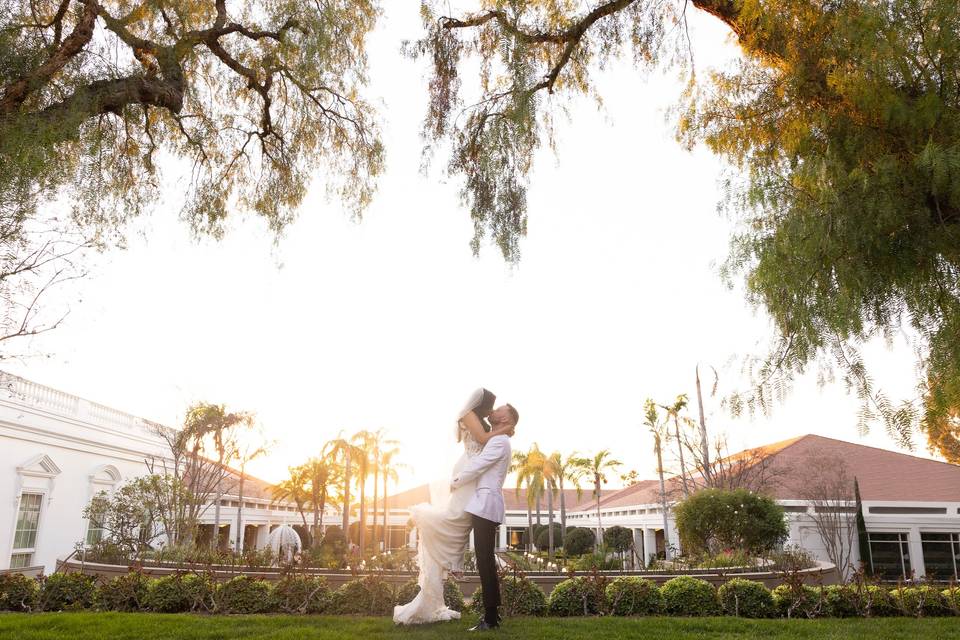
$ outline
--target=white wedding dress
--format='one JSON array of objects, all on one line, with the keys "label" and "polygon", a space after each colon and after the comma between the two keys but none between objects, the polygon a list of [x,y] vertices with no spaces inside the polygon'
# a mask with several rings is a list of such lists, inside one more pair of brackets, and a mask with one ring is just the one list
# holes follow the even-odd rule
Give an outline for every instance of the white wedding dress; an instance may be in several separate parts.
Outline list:
[{"label": "white wedding dress", "polygon": [[447,479],[434,483],[430,486],[431,502],[411,506],[411,517],[417,527],[418,537],[419,594],[409,603],[395,607],[393,619],[396,624],[411,625],[458,619],[461,613],[448,608],[444,601],[444,583],[450,572],[460,570],[472,526],[470,514],[465,512],[464,508],[475,492],[475,481],[462,485],[452,492],[449,487],[450,479],[456,475],[469,458],[480,453],[484,447],[457,423],[465,451],[455,464]]}]

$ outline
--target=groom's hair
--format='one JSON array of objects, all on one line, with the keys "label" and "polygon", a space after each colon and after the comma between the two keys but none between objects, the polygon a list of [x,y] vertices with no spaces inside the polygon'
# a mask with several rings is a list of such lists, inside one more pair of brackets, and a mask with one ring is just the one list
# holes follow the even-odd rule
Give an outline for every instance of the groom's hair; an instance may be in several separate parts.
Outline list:
[{"label": "groom's hair", "polygon": [[506,406],[511,416],[513,421],[513,425],[516,426],[519,420],[519,414],[515,407],[508,403]]}]

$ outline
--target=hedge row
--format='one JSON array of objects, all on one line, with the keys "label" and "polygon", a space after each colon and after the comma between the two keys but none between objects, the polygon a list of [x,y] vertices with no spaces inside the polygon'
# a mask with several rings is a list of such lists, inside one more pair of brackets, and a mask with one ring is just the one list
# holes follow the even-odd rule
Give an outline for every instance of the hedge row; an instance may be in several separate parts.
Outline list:
[{"label": "hedge row", "polygon": [[[960,615],[960,587],[907,586],[891,589],[873,585],[834,585],[823,587],[781,585],[770,591],[760,582],[734,578],[717,589],[707,581],[688,576],[675,577],[659,587],[646,578],[620,577],[610,581],[592,576],[571,578],[558,583],[548,598],[540,587],[524,577],[506,576],[502,582],[503,615],[564,616],[597,615],[641,616],[646,615],[696,616],[727,615],[754,618],[875,617],[904,615],[918,617]],[[305,613],[390,615],[395,604],[406,604],[416,596],[420,588],[413,580],[397,588],[375,576],[362,577],[332,591],[323,577],[289,576],[274,584],[242,575],[218,584],[203,574],[177,574],[152,580],[137,571],[100,584],[82,574],[57,574],[37,580],[15,574],[0,576],[0,611],[54,611],[92,609],[110,611],[245,613]],[[455,582],[447,581],[444,592],[447,606],[462,612],[465,598]],[[473,599],[474,609],[482,610],[482,592],[478,590]]]},{"label": "hedge row", "polygon": [[[304,613],[392,615],[394,605],[410,602],[420,590],[415,580],[396,587],[373,575],[352,581],[335,590],[331,589],[323,577],[289,576],[273,583],[240,575],[219,584],[203,574],[178,574],[152,579],[139,572],[132,572],[99,584],[93,577],[77,574],[56,574],[35,580],[18,574],[0,575],[0,611],[62,611],[92,609],[106,611],[146,611],[162,613],[197,612],[226,613]],[[460,611],[464,609],[464,597],[456,582],[448,581],[445,585],[445,600],[450,608]]]}]

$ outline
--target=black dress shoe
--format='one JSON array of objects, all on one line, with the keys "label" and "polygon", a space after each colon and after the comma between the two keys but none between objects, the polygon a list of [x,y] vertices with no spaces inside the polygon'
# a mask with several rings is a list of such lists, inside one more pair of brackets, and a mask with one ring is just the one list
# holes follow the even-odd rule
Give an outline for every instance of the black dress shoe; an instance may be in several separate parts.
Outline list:
[{"label": "black dress shoe", "polygon": [[485,620],[481,620],[478,624],[468,630],[471,631],[488,631],[493,630],[499,628],[500,624],[495,624],[491,625]]}]

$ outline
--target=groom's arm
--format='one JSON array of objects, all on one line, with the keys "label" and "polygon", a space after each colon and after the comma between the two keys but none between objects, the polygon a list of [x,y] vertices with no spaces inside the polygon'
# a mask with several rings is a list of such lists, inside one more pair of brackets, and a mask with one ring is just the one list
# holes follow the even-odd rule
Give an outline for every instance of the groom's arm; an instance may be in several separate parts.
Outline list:
[{"label": "groom's arm", "polygon": [[479,454],[471,458],[458,475],[451,480],[451,487],[456,488],[465,483],[475,479],[509,453],[509,438],[505,436],[497,436],[490,440]]}]

